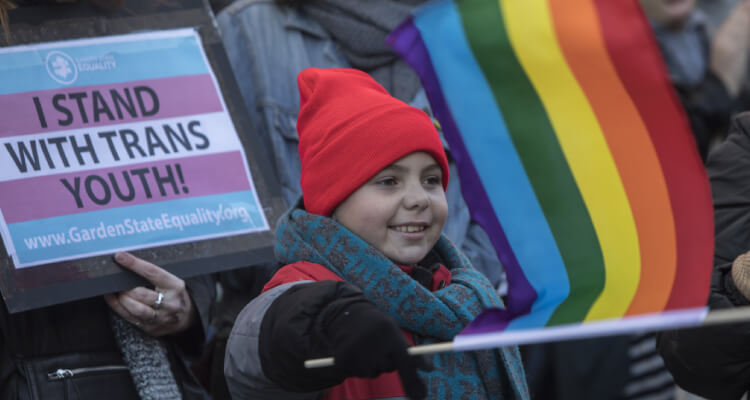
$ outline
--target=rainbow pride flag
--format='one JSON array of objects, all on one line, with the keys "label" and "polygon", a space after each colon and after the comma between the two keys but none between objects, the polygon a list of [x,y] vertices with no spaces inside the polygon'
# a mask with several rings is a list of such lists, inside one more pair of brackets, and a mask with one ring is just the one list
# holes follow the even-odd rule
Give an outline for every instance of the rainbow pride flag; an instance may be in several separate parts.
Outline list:
[{"label": "rainbow pride flag", "polygon": [[697,324],[705,316],[713,253],[713,213],[709,184],[685,115],[670,83],[659,50],[637,0],[437,0],[420,8],[388,37],[390,45],[418,72],[458,167],[464,194],[473,216],[487,231],[506,269],[509,285],[507,309],[486,311],[460,335],[505,332],[509,338],[513,332],[547,327],[558,335],[544,340],[576,336],[582,326],[595,326],[611,333]]}]

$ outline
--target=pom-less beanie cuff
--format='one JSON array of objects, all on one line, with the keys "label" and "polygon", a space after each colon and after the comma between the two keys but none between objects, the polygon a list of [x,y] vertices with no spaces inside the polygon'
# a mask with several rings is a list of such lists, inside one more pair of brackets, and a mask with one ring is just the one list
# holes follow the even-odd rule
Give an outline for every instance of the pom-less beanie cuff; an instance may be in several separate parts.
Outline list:
[{"label": "pom-less beanie cuff", "polygon": [[305,207],[308,212],[328,216],[342,201],[385,167],[414,152],[422,151],[430,154],[441,167],[443,174],[443,188],[447,188],[449,176],[448,162],[439,136],[429,117],[422,111],[394,98],[367,74],[361,71],[352,69],[327,69],[309,68],[299,73],[298,80],[301,106],[297,124],[299,136],[299,153],[302,166],[301,183]]}]

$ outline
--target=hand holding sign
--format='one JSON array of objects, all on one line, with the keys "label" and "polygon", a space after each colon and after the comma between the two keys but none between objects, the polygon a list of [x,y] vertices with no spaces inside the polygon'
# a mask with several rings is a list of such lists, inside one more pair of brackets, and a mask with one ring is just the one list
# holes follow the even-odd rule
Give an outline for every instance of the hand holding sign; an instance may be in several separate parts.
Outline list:
[{"label": "hand holding sign", "polygon": [[193,324],[197,317],[191,298],[185,287],[184,281],[160,267],[125,252],[115,254],[115,261],[124,267],[145,278],[154,285],[154,289],[140,287],[110,295],[105,295],[105,300],[112,309],[123,318],[137,326],[150,335],[156,337],[183,331]]}]

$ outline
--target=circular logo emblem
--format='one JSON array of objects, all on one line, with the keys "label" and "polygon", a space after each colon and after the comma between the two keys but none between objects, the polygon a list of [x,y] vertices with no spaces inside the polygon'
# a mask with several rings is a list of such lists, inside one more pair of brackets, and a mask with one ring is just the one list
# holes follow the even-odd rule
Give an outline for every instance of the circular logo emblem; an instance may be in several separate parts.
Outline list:
[{"label": "circular logo emblem", "polygon": [[61,51],[53,51],[47,54],[45,65],[48,73],[56,82],[67,85],[73,83],[77,78],[78,74],[78,70],[74,61],[69,55]]}]

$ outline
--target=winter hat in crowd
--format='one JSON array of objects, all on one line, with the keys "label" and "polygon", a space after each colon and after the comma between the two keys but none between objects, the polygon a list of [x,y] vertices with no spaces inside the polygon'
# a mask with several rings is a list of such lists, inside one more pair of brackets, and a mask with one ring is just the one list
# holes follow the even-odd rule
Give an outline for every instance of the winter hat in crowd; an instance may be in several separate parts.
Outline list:
[{"label": "winter hat in crowd", "polygon": [[431,155],[441,167],[443,174],[442,183],[445,190],[448,183],[449,167],[439,135],[429,117],[422,111],[390,96],[388,92],[366,73],[353,69],[328,69],[308,68],[299,73],[300,111],[297,122],[299,137],[299,154],[301,162],[301,184],[306,211],[315,214],[329,216],[339,204],[381,170],[401,158],[414,152],[423,151]]}]

